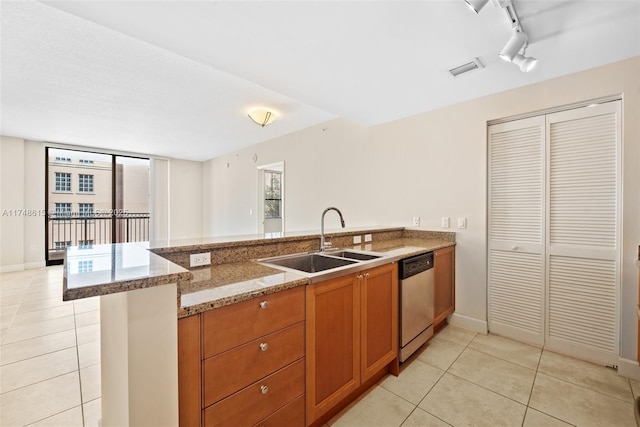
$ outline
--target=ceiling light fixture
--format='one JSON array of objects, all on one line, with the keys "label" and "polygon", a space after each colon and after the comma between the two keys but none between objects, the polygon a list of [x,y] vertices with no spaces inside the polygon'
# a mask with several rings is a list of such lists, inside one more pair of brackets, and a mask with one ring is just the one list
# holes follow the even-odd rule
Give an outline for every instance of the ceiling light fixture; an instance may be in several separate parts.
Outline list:
[{"label": "ceiling light fixture", "polygon": [[488,0],[465,0],[465,2],[475,13],[479,13],[482,8],[488,3]]},{"label": "ceiling light fixture", "polygon": [[523,32],[516,29],[511,37],[498,56],[507,61],[512,62],[520,50],[524,47],[527,42],[527,35]]},{"label": "ceiling light fixture", "polygon": [[523,54],[516,54],[512,62],[518,66],[522,72],[528,72],[534,68],[537,62],[537,59],[533,57],[526,57],[523,51]]},{"label": "ceiling light fixture", "polygon": [[275,119],[275,114],[272,112],[265,109],[256,109],[249,111],[248,116],[253,122],[262,127],[264,127],[272,123]]},{"label": "ceiling light fixture", "polygon": [[[498,55],[504,60],[516,64],[522,72],[530,72],[535,66],[538,60],[533,57],[527,57],[525,52],[528,45],[528,36],[524,31],[512,2],[512,0],[493,0],[493,4],[503,9],[511,27],[513,32],[511,37]],[[478,13],[488,2],[488,0],[463,0],[474,12]],[[450,73],[454,74],[450,69]]]}]

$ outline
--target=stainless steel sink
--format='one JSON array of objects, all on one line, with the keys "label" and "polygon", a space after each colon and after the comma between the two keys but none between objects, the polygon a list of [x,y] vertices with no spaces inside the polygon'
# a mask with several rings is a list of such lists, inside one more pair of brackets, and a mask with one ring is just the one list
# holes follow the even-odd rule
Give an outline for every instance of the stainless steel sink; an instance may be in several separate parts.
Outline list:
[{"label": "stainless steel sink", "polygon": [[309,273],[314,273],[332,269],[356,263],[358,261],[342,258],[325,256],[315,253],[310,254],[300,254],[287,256],[268,258],[257,260],[260,262],[268,264],[272,264],[297,270]]},{"label": "stainless steel sink", "polygon": [[345,250],[335,251],[328,251],[324,253],[327,255],[334,256],[344,258],[356,260],[361,261],[366,261],[375,259],[383,257],[382,255],[372,254],[368,253],[356,252]]}]

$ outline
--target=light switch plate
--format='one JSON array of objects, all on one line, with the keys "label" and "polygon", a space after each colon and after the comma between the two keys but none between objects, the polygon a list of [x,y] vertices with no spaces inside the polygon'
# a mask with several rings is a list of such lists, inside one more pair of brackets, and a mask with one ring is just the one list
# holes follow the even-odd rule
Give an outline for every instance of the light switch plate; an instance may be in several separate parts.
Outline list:
[{"label": "light switch plate", "polygon": [[413,226],[415,227],[419,227],[420,225],[420,217],[418,216],[414,216],[413,219]]},{"label": "light switch plate", "polygon": [[458,217],[457,222],[458,220],[458,229],[466,229],[466,222],[467,222],[465,217]]},{"label": "light switch plate", "polygon": [[371,242],[372,240],[372,235],[370,234],[365,234],[364,239],[365,242]]},{"label": "light switch plate", "polygon": [[449,228],[450,226],[450,222],[449,217],[442,217],[441,220],[441,227],[444,228]]},{"label": "light switch plate", "polygon": [[362,240],[361,241],[361,236],[357,235],[359,236],[353,236],[353,243],[354,245],[359,244],[360,244]]}]

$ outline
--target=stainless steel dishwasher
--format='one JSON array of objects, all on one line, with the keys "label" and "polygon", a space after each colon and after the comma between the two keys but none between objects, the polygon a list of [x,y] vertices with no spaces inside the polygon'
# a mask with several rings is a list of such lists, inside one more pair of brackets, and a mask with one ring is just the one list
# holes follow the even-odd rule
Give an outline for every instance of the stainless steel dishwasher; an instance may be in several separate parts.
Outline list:
[{"label": "stainless steel dishwasher", "polygon": [[399,264],[400,319],[399,324],[400,331],[399,361],[403,362],[429,339],[433,335],[434,301],[433,297],[434,291],[433,252],[430,252],[401,260]]}]

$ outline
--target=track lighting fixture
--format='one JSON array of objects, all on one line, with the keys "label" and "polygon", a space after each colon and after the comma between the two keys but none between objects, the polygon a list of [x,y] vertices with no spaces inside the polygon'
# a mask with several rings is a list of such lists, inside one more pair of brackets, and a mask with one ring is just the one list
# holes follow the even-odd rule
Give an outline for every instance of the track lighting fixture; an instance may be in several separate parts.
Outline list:
[{"label": "track lighting fixture", "polygon": [[465,2],[475,13],[479,13],[482,8],[488,3],[488,0],[465,0]]},{"label": "track lighting fixture", "polygon": [[519,51],[524,47],[527,42],[527,35],[523,32],[514,29],[514,33],[502,50],[499,55],[503,59],[507,61],[512,62],[514,58]]},{"label": "track lighting fixture", "polygon": [[537,62],[537,59],[533,57],[527,57],[523,54],[516,54],[512,62],[518,66],[522,72],[528,72],[534,68]]},{"label": "track lighting fixture", "polygon": [[[525,52],[528,45],[528,37],[522,27],[519,19],[513,6],[512,0],[494,0],[495,5],[503,9],[514,33],[500,52],[498,56],[507,61],[512,62],[518,66],[522,72],[528,72],[533,69],[537,62],[537,59],[533,57],[527,57]],[[463,0],[474,12],[478,13],[488,2],[488,0]]]}]

